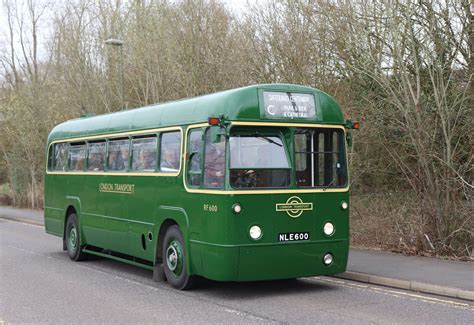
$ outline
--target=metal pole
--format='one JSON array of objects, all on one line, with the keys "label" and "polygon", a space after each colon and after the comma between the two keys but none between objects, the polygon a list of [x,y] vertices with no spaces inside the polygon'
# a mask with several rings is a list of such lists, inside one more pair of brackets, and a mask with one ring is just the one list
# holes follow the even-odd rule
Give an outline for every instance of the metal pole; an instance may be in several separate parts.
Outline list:
[{"label": "metal pole", "polygon": [[120,68],[121,72],[120,83],[120,94],[122,105],[121,109],[123,110],[125,106],[124,93],[123,81],[124,79],[123,58],[123,47],[124,41],[118,39],[110,38],[103,42],[107,45],[118,46],[120,47]]},{"label": "metal pole", "polygon": [[125,107],[124,102],[124,93],[123,82],[124,77],[123,60],[123,46],[120,46],[120,53],[121,75],[121,95],[122,107],[122,111]]}]

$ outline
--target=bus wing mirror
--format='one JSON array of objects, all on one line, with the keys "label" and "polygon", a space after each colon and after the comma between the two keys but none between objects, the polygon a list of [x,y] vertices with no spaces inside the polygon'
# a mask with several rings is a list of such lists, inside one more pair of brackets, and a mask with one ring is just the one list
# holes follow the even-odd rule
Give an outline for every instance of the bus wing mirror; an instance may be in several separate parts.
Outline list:
[{"label": "bus wing mirror", "polygon": [[351,133],[346,133],[346,141],[349,148],[352,148],[353,142],[353,137]]}]

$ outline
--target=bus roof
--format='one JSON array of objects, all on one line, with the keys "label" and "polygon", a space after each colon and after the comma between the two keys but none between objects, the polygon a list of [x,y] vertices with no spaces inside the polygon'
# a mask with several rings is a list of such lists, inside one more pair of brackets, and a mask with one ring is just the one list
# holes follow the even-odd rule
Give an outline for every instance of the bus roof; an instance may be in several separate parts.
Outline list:
[{"label": "bus roof", "polygon": [[[67,121],[56,126],[49,134],[48,143],[56,140],[105,134],[134,131],[207,122],[209,117],[217,117],[222,116],[231,121],[258,121],[312,123],[334,124],[343,125],[344,119],[340,107],[332,97],[320,90],[304,86],[288,84],[259,84],[196,97],[163,103],[96,116],[87,116]],[[273,119],[262,117],[260,106],[259,92],[270,91],[290,93],[312,93],[315,98],[315,102],[320,112],[320,119],[310,118],[290,120],[289,118]]]}]

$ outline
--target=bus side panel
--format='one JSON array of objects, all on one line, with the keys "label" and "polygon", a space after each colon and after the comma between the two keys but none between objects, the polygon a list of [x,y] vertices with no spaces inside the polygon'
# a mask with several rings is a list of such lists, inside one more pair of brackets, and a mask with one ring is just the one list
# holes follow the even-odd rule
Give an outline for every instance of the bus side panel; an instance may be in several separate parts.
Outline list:
[{"label": "bus side panel", "polygon": [[195,260],[199,257],[202,261],[201,270],[197,273],[208,279],[219,281],[234,281],[238,279],[239,261],[239,247],[233,247],[222,245],[211,244],[195,240],[190,240],[191,254],[198,256],[190,256],[195,264],[197,264]]},{"label": "bus side panel", "polygon": [[64,213],[62,209],[50,207],[45,207],[44,210],[44,223],[46,232],[53,235],[59,236],[63,236],[63,224],[62,220],[63,216]]},{"label": "bus side panel", "polygon": [[127,237],[128,245],[128,254],[149,261],[154,261],[154,255],[156,244],[156,240],[157,236],[155,235],[157,222],[154,217],[157,204],[157,194],[160,188],[160,177],[152,176],[128,176],[127,184],[133,187],[133,191],[129,194],[108,194],[122,197],[122,208],[128,220],[129,228]]},{"label": "bus side panel", "polygon": [[63,191],[67,181],[67,176],[63,175],[46,174],[45,179],[44,192],[45,190],[44,199],[45,197],[44,206],[44,219],[45,229],[47,233],[63,237],[64,228],[65,206],[65,198],[63,194]]},{"label": "bus side panel", "polygon": [[126,254],[131,254],[128,236],[130,225],[130,220],[128,220],[128,211],[127,207],[129,194],[117,192],[113,192],[113,187],[109,193],[107,188],[101,188],[102,184],[111,184],[112,187],[115,184],[128,184],[129,180],[129,176],[125,175],[121,176],[105,175],[100,177],[94,176],[89,176],[84,186],[83,195],[84,199],[83,201],[85,220],[83,226],[83,230],[88,244]]},{"label": "bus side panel", "polygon": [[[156,219],[157,223],[160,227],[156,227],[156,233],[155,237],[158,238],[158,232],[161,226],[164,221],[168,219],[174,220],[178,225],[182,233],[186,252],[190,252],[189,239],[189,219],[185,209],[181,207],[161,205],[157,208]],[[190,254],[186,254],[186,258],[187,270],[190,274],[194,274],[193,263],[190,258]],[[156,251],[156,244],[155,246],[155,253]]]},{"label": "bus side panel", "polygon": [[103,195],[99,190],[99,184],[103,182],[105,176],[98,176],[84,175],[84,185],[81,193],[82,209],[80,219],[81,217],[81,228],[86,244],[101,247],[103,247],[104,234],[100,231],[104,226],[104,218],[106,201],[105,203]]}]

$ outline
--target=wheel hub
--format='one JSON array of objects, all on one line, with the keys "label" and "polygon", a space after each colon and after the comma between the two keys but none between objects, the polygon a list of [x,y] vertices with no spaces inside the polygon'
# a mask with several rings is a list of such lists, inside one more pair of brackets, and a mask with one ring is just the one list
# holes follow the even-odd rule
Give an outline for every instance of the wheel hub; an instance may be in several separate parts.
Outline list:
[{"label": "wheel hub", "polygon": [[171,241],[166,251],[166,259],[167,265],[169,270],[173,272],[174,275],[178,276],[181,274],[183,262],[182,259],[183,256],[181,246],[176,240],[172,240],[174,241]]},{"label": "wheel hub", "polygon": [[75,250],[77,246],[77,242],[78,238],[77,235],[77,231],[75,227],[73,226],[72,226],[69,231],[69,234],[68,247],[70,251],[74,251]]}]

